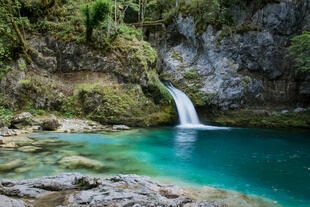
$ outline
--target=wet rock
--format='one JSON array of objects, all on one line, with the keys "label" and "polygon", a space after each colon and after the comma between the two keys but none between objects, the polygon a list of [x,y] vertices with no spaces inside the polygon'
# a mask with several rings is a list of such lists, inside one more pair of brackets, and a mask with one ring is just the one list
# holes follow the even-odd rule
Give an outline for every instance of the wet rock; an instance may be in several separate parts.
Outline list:
[{"label": "wet rock", "polygon": [[116,130],[130,130],[130,127],[129,127],[125,125],[113,125],[113,129]]},{"label": "wet rock", "polygon": [[6,148],[15,148],[18,146],[13,142],[8,142],[10,143],[6,143],[2,145],[1,146],[1,147]]},{"label": "wet rock", "polygon": [[15,160],[4,164],[0,164],[0,171],[10,171],[19,167],[23,165],[23,163],[19,160]]},{"label": "wet rock", "polygon": [[102,168],[105,166],[99,161],[98,161],[90,159],[80,156],[68,156],[70,157],[65,157],[61,159],[58,163],[66,168],[72,169],[81,168],[89,168],[97,170]]},{"label": "wet rock", "polygon": [[27,205],[22,201],[21,200],[13,199],[3,195],[0,195],[0,206],[7,207],[28,207],[28,205]]},{"label": "wet rock", "polygon": [[32,146],[25,146],[18,148],[18,151],[25,152],[35,152],[39,150],[41,150],[41,148],[40,147]]},{"label": "wet rock", "polygon": [[0,136],[0,144],[3,144],[4,142],[4,137]]},{"label": "wet rock", "polygon": [[21,136],[12,136],[8,137],[5,137],[4,139],[4,143],[15,142],[13,143],[21,144],[23,145],[28,144],[33,142],[33,140],[28,138],[29,137]]}]

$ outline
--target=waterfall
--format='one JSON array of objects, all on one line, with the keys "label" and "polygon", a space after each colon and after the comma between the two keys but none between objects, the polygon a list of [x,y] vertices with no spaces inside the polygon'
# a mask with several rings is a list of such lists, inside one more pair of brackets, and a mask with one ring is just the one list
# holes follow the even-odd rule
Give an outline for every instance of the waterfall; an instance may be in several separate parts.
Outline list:
[{"label": "waterfall", "polygon": [[178,89],[174,87],[173,87],[171,83],[167,83],[165,84],[167,89],[174,99],[177,109],[179,117],[180,123],[179,127],[184,128],[196,128],[217,129],[223,129],[226,127],[217,127],[204,125],[200,123],[197,113],[193,104],[189,98],[185,93]]},{"label": "waterfall", "polygon": [[186,94],[184,93],[180,90],[176,88],[175,88],[170,84],[171,85],[167,85],[167,88],[170,93],[173,97],[175,101],[177,108],[181,125],[196,124],[200,124],[198,116],[193,104]]}]

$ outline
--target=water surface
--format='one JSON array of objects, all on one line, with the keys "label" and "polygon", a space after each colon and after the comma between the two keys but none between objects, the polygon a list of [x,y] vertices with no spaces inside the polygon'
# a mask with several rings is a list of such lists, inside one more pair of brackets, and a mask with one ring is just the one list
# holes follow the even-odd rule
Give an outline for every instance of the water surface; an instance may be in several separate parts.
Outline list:
[{"label": "water surface", "polygon": [[[48,139],[57,141],[42,145],[36,145],[42,147],[41,151],[33,153],[16,152],[11,150],[1,151],[0,158],[1,163],[20,158],[26,165],[8,173],[0,172],[0,177],[13,178],[27,178],[72,171],[98,175],[103,175],[122,173],[133,173],[155,177],[164,177],[179,182],[202,186],[206,185],[218,188],[235,190],[249,194],[253,194],[275,200],[281,205],[289,207],[303,207],[310,206],[310,142],[309,131],[283,131],[256,129],[226,129],[214,128],[213,130],[185,129],[177,128],[170,128],[141,129],[117,133],[97,134],[78,134],[46,133],[30,135],[37,141]],[[57,163],[63,156],[78,155],[100,161],[105,165],[106,169],[67,169]]]}]

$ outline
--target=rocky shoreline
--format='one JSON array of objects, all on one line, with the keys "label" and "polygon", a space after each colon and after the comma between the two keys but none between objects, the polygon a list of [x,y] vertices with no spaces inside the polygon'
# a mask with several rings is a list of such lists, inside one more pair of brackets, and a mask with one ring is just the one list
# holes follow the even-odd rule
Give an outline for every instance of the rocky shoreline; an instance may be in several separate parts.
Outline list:
[{"label": "rocky shoreline", "polygon": [[13,207],[50,207],[54,206],[61,207],[71,207],[112,206],[165,206],[204,207],[253,206],[269,206],[265,200],[250,198],[243,194],[239,193],[231,193],[224,191],[206,187],[198,190],[194,190],[169,184],[163,184],[156,182],[145,176],[131,175],[119,175],[107,178],[101,178],[88,176],[76,173],[66,173],[58,175],[19,181],[4,179],[0,180],[0,206]]},{"label": "rocky shoreline", "polygon": [[52,114],[48,115],[49,116],[34,117],[28,112],[23,112],[11,118],[12,122],[10,126],[0,126],[0,145],[1,143],[2,137],[12,136],[17,136],[34,132],[43,131],[50,131],[66,133],[92,133],[105,131],[110,131],[129,130],[130,127],[123,125],[103,125],[94,121],[89,120],[77,119],[59,118]]}]

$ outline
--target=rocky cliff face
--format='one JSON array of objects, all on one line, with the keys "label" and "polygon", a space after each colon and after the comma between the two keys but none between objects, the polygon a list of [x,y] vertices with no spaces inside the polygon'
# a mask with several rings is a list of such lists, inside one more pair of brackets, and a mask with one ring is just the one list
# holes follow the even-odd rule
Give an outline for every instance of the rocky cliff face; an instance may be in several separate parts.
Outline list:
[{"label": "rocky cliff face", "polygon": [[83,117],[98,121],[104,124],[125,124],[133,126],[142,126],[166,124],[173,120],[174,112],[171,104],[170,97],[159,80],[156,71],[157,55],[155,49],[151,48],[147,42],[135,39],[130,41],[119,38],[113,43],[116,49],[112,49],[108,52],[93,49],[82,44],[58,40],[51,36],[37,35],[28,42],[32,47],[32,64],[27,66],[23,58],[11,64],[12,71],[6,74],[0,81],[0,104],[14,110],[32,111],[36,110],[57,111],[61,115]]},{"label": "rocky cliff face", "polygon": [[290,43],[290,38],[310,28],[310,2],[306,0],[300,1],[282,1],[278,3],[269,4],[252,14],[236,10],[236,27],[217,30],[210,24],[205,31],[197,33],[193,17],[179,15],[176,22],[167,28],[167,42],[162,46],[161,53],[162,67],[161,76],[164,80],[168,80],[185,91],[198,106],[223,110],[238,109],[248,107],[288,106],[296,107],[296,105],[305,107],[309,105],[310,95],[310,74],[298,71],[294,66],[293,61],[286,56],[286,49]]}]

